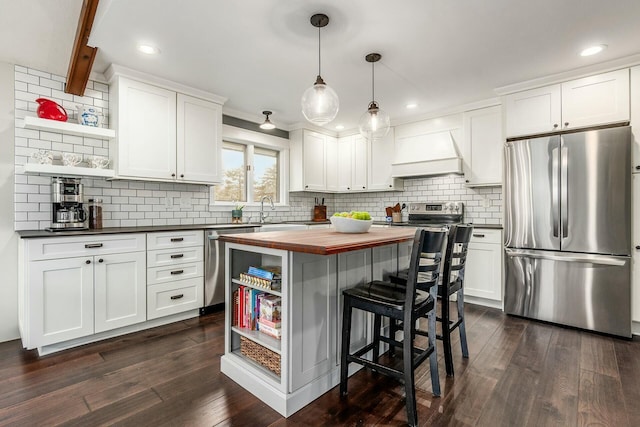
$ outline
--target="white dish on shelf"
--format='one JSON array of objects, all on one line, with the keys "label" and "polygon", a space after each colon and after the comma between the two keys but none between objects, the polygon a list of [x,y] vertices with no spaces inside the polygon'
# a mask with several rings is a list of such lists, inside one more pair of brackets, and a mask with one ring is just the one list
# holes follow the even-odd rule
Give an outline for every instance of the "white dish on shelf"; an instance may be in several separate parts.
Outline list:
[{"label": "white dish on shelf", "polygon": [[107,157],[96,155],[92,156],[89,156],[87,160],[89,167],[94,168],[100,169],[104,169],[109,165],[110,161]]},{"label": "white dish on shelf", "polygon": [[82,156],[81,154],[73,153],[63,153],[62,156],[62,162],[64,166],[76,166],[82,162]]},{"label": "white dish on shelf", "polygon": [[53,155],[51,151],[41,149],[31,154],[33,155],[30,156],[40,164],[44,164],[51,165],[53,160]]},{"label": "white dish on shelf", "polygon": [[373,223],[373,220],[361,220],[344,217],[336,216],[331,216],[330,220],[337,232],[344,233],[364,233],[368,232],[370,228]]}]

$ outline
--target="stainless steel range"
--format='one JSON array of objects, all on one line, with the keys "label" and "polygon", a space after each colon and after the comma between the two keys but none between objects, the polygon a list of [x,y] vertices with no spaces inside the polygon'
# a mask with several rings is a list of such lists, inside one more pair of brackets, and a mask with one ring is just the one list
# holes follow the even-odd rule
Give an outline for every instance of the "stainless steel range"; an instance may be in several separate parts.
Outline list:
[{"label": "stainless steel range", "polygon": [[428,226],[433,227],[439,227],[462,223],[464,219],[464,203],[460,201],[446,202],[425,203],[421,202],[409,204],[408,222],[400,224],[397,223],[393,225],[421,226],[424,227]]}]

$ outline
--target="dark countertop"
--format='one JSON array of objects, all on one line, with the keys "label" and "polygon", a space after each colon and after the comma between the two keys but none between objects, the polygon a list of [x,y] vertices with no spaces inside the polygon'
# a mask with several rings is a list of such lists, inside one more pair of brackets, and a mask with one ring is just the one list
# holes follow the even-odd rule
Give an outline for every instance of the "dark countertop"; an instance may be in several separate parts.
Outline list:
[{"label": "dark countertop", "polygon": [[259,224],[194,224],[190,225],[174,225],[152,226],[126,227],[111,227],[99,229],[64,231],[51,232],[46,230],[26,230],[16,231],[21,238],[42,238],[51,237],[74,236],[83,236],[109,234],[132,233],[158,232],[188,230],[197,230],[245,228],[252,228],[259,227]]},{"label": "dark countertop", "polygon": [[[111,227],[99,229],[58,231],[52,232],[45,230],[26,230],[16,231],[21,238],[41,238],[71,236],[83,236],[109,234],[132,233],[158,232],[188,230],[197,230],[201,229],[206,230],[244,228],[254,228],[259,227],[262,225],[257,223],[246,224],[248,223],[236,224],[226,223],[228,224],[201,224],[179,225],[146,226],[128,227]],[[297,221],[267,222],[264,225],[273,224],[296,224],[307,225],[330,224],[330,220],[321,221],[303,220]]]}]

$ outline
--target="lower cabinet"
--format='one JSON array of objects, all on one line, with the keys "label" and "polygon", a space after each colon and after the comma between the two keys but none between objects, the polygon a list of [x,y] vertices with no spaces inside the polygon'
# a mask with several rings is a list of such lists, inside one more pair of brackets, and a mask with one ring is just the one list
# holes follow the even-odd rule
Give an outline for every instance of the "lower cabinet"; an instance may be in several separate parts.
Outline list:
[{"label": "lower cabinet", "polygon": [[[465,271],[464,284],[464,290],[465,296],[476,297],[501,303],[502,299],[502,230],[474,228],[468,248],[467,262]],[[482,300],[474,300],[472,301],[482,303]],[[498,304],[492,303],[487,304],[495,306]]]},{"label": "lower cabinet", "polygon": [[74,237],[31,239],[21,243],[23,263],[19,283],[19,323],[24,346],[29,349],[42,347],[146,321],[146,283],[145,279],[146,261],[144,234],[126,236]]},{"label": "lower cabinet", "polygon": [[129,253],[94,256],[93,263],[94,268],[95,324],[95,333],[103,332],[141,322],[146,321],[146,285],[145,276],[146,256],[145,251]]}]

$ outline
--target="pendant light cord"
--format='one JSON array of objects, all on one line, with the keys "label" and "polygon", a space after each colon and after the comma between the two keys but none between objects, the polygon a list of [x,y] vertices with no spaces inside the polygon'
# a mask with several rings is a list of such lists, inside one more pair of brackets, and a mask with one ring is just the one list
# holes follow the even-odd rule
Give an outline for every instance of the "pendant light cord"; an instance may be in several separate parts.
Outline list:
[{"label": "pendant light cord", "polygon": [[318,30],[318,57],[319,57],[318,61],[319,67],[318,76],[321,76],[321,38],[320,34],[321,28],[319,25]]},{"label": "pendant light cord", "polygon": [[375,87],[374,80],[375,76],[374,71],[374,62],[370,63],[372,64],[372,102],[375,102]]}]

